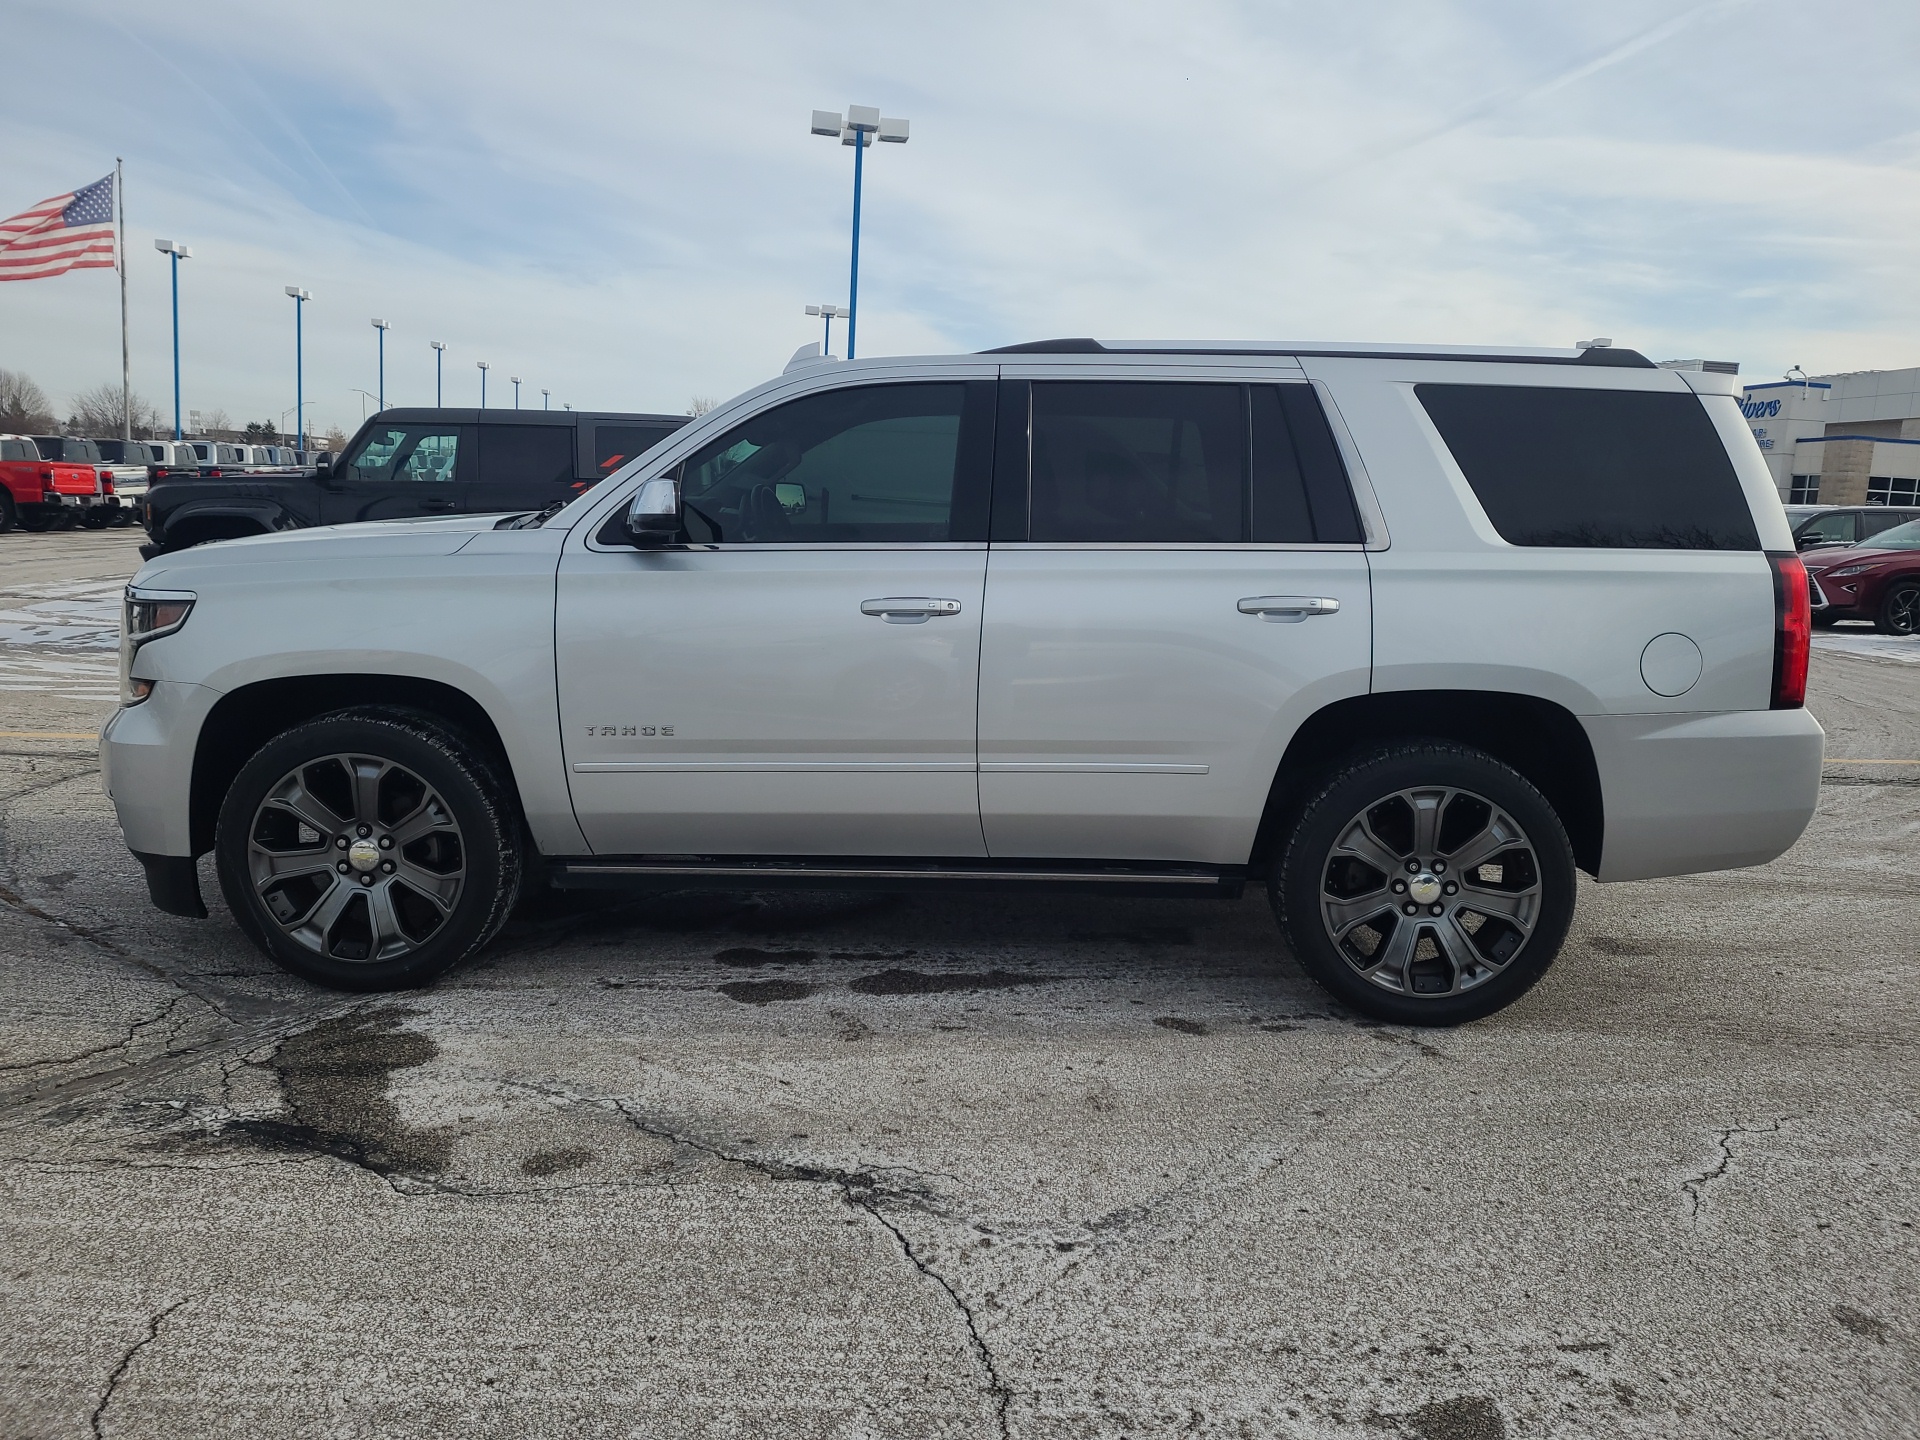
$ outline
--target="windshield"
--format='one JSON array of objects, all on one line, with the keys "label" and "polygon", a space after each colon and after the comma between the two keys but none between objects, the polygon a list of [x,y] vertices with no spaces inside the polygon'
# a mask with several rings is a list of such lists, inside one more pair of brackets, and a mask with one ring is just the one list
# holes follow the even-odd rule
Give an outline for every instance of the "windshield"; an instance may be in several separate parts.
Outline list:
[{"label": "windshield", "polygon": [[1920,550],[1920,521],[1911,521],[1880,532],[1861,542],[1858,548],[1880,549]]}]

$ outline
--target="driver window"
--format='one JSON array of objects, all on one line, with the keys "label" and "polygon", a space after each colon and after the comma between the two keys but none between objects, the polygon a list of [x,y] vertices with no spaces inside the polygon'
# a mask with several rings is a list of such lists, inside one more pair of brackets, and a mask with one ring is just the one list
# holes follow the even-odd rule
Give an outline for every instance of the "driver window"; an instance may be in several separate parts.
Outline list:
[{"label": "driver window", "polygon": [[340,470],[347,480],[372,483],[407,482],[445,483],[455,480],[458,439],[458,431],[398,426],[378,429]]},{"label": "driver window", "polygon": [[841,389],[811,396],[762,412],[687,459],[680,475],[689,531],[695,542],[803,542],[928,543],[950,538],[954,486],[965,386],[961,383],[921,383]]},{"label": "driver window", "polygon": [[1799,541],[1802,546],[1809,542],[1834,542],[1851,543],[1855,538],[1856,517],[1849,511],[1816,518],[1799,532]]}]

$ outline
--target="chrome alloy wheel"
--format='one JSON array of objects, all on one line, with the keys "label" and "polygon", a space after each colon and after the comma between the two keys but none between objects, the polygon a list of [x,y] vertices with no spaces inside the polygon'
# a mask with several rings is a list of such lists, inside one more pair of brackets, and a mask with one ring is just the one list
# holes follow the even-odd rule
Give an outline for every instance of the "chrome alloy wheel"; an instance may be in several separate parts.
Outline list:
[{"label": "chrome alloy wheel", "polygon": [[351,962],[393,961],[429,941],[453,914],[464,884],[466,851],[460,829],[445,801],[417,774],[389,760],[367,755],[335,754],[306,761],[272,786],[257,808],[248,833],[247,860],[251,881],[266,911],[288,936],[317,954]]},{"label": "chrome alloy wheel", "polygon": [[1361,977],[1385,990],[1414,998],[1459,995],[1498,977],[1526,945],[1540,917],[1543,900],[1540,862],[1531,841],[1515,819],[1481,796],[1455,787],[1406,788],[1377,801],[1347,822],[1326,858],[1320,890],[1321,916],[1328,938]]}]

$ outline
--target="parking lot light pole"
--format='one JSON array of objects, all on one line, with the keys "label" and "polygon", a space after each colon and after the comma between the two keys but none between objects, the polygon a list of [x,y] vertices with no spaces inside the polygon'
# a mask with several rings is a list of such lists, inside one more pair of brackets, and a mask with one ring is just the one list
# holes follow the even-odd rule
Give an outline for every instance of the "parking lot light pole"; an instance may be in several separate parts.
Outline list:
[{"label": "parking lot light pole", "polygon": [[446,347],[443,341],[433,340],[430,344],[436,355],[436,407],[443,406],[442,391],[442,363]]},{"label": "parking lot light pole", "polygon": [[513,408],[517,411],[520,407],[520,395],[521,377],[517,376],[510,376],[510,380],[514,388],[514,401]]},{"label": "parking lot light pole", "polygon": [[378,402],[379,410],[384,411],[385,407],[384,400],[384,339],[389,326],[386,320],[375,317],[371,323],[378,333]]},{"label": "parking lot light pole", "polygon": [[178,283],[178,264],[180,260],[191,258],[191,247],[164,239],[155,239],[156,250],[169,256],[172,282],[172,321],[174,397],[174,440],[182,439]]},{"label": "parking lot light pole", "polygon": [[847,318],[848,360],[856,357],[857,298],[864,150],[877,137],[881,142],[903,144],[909,139],[909,123],[906,119],[883,118],[876,107],[849,106],[844,121],[839,112],[813,111],[810,131],[814,134],[840,138],[842,144],[855,148],[850,280]]},{"label": "parking lot light pole", "polygon": [[303,306],[312,297],[309,292],[297,286],[285,286],[285,294],[296,302],[296,399],[295,416],[301,423],[298,449],[304,451],[308,448],[305,442],[303,388]]},{"label": "parking lot light pole", "polygon": [[490,367],[489,361],[481,360],[476,362],[477,367],[480,372],[481,387],[480,392],[480,408],[486,408],[486,390],[487,372]]},{"label": "parking lot light pole", "polygon": [[550,406],[549,402],[550,396],[550,389],[543,388],[541,392],[543,399],[543,411],[549,410]]},{"label": "parking lot light pole", "polygon": [[828,304],[806,306],[805,314],[823,319],[824,325],[822,356],[831,355],[831,319],[847,317],[848,312],[837,306]]}]

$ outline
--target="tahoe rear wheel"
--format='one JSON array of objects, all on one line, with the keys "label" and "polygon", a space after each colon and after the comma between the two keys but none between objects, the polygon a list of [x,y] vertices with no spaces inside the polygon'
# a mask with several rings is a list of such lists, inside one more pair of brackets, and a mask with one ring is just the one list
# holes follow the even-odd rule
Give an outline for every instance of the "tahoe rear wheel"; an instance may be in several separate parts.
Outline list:
[{"label": "tahoe rear wheel", "polygon": [[1519,773],[1481,752],[1444,741],[1396,743],[1349,760],[1327,776],[1304,806],[1274,868],[1269,892],[1287,943],[1306,972],[1338,998],[1368,1015],[1398,1024],[1447,1025],[1478,1019],[1510,1004],[1536,981],[1559,951],[1571,919],[1575,888],[1573,855],[1563,827],[1547,800]]},{"label": "tahoe rear wheel", "polygon": [[215,847],[219,881],[228,905],[249,937],[282,968],[323,985],[362,992],[424,985],[485,945],[504,923],[517,895],[521,873],[517,822],[502,781],[480,750],[431,717],[403,711],[370,708],[336,713],[299,725],[268,742],[245,765],[226,796],[219,818]]}]

